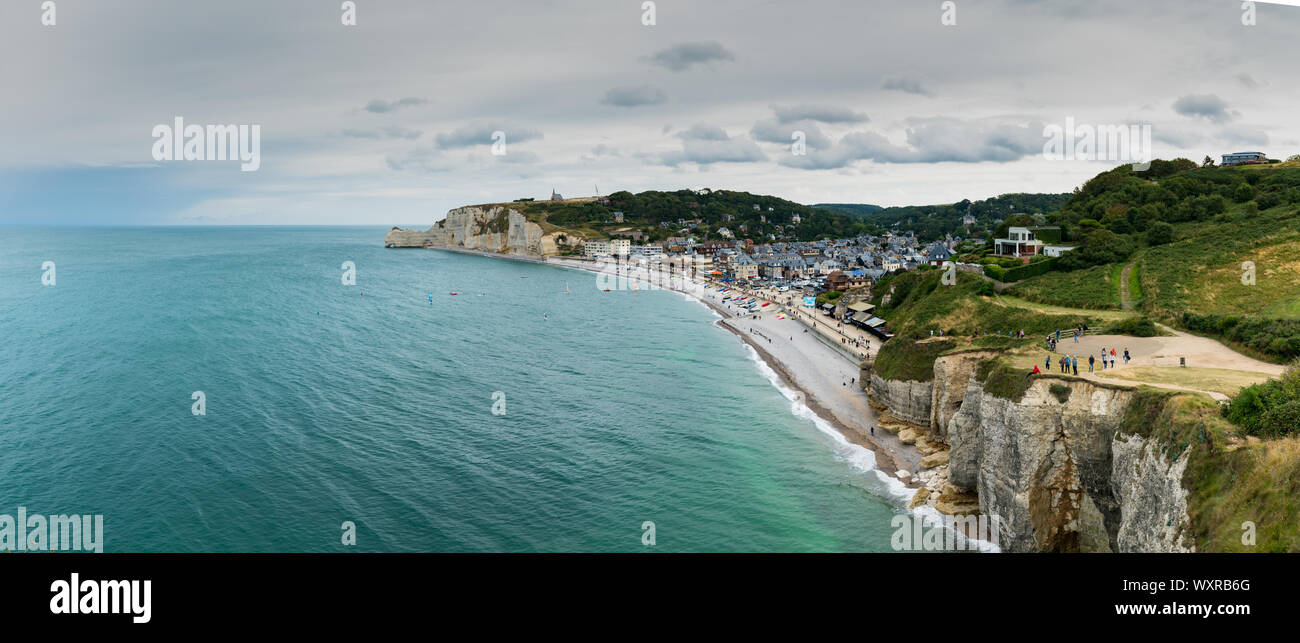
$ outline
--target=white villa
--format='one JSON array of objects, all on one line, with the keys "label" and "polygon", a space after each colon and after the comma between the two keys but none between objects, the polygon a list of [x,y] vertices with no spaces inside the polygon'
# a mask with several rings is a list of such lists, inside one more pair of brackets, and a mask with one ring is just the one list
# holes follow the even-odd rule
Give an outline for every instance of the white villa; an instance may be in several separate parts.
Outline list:
[{"label": "white villa", "polygon": [[1016,257],[1032,257],[1041,253],[1044,245],[1042,241],[1038,240],[1028,227],[1013,227],[1008,229],[1008,239],[994,239],[994,254],[1003,256]]}]

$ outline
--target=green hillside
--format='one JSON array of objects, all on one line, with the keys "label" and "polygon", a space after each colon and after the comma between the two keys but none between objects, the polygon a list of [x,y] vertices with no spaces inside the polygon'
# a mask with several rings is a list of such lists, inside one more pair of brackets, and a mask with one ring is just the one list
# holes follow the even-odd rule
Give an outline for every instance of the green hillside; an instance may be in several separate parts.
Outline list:
[{"label": "green hillside", "polygon": [[[814,206],[851,214],[882,229],[911,230],[922,241],[939,240],[950,234],[955,237],[987,236],[995,229],[995,223],[1017,213],[1041,215],[1058,210],[1071,198],[1071,194],[1047,194],[1013,193],[974,202],[966,200],[953,204],[918,206],[902,206],[883,208],[871,205],[829,204]],[[976,224],[968,229],[963,223],[969,205],[969,214],[975,217]]]},{"label": "green hillside", "polygon": [[[518,201],[507,204],[522,211],[529,219],[547,226],[576,231],[587,237],[606,238],[618,236],[638,236],[649,241],[661,242],[671,236],[692,236],[701,241],[723,239],[718,230],[725,227],[739,240],[747,238],[759,244],[773,240],[808,241],[826,238],[842,238],[881,232],[878,228],[847,214],[807,206],[776,197],[726,190],[647,191],[635,194],[625,191],[614,192],[604,199],[572,199],[560,201]],[[623,221],[616,221],[615,212],[622,212]],[[793,222],[796,215],[802,219],[799,223]]]},{"label": "green hillside", "polygon": [[[1054,263],[1053,271],[1021,281],[1006,292],[1032,301],[1063,306],[1109,308],[1132,307],[1171,324],[1218,337],[1249,352],[1278,361],[1300,357],[1300,199],[1300,168],[1290,164],[1233,168],[1200,168],[1183,159],[1152,168],[1155,174],[1137,174],[1126,165],[1104,173],[1085,183],[1060,210],[1047,216],[1048,224],[1062,227],[1064,242],[1080,246]],[[1254,280],[1246,279],[1245,261],[1254,263]]]}]

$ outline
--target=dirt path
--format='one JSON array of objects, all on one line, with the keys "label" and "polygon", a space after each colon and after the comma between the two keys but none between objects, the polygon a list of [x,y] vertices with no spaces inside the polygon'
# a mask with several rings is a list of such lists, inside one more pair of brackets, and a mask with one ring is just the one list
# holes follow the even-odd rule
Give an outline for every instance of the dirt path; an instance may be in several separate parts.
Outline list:
[{"label": "dirt path", "polygon": [[1129,288],[1129,282],[1131,273],[1135,266],[1137,260],[1134,260],[1125,265],[1121,272],[1119,279],[1119,291],[1121,303],[1121,309],[1125,311],[1133,311],[1134,305]]}]

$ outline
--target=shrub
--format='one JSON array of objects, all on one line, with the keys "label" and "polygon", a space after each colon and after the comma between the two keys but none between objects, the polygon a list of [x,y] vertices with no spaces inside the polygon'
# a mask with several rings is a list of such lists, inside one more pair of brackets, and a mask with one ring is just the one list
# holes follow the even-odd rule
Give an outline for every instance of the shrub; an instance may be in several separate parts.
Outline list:
[{"label": "shrub", "polygon": [[1173,241],[1174,229],[1172,225],[1161,221],[1157,221],[1150,226],[1147,232],[1147,241],[1151,246],[1168,244]]},{"label": "shrub", "polygon": [[921,342],[910,338],[895,337],[889,341],[878,351],[874,366],[874,372],[886,381],[932,381],[934,374],[934,362],[942,353],[955,347],[955,343],[947,339]]},{"label": "shrub", "polygon": [[1154,337],[1162,334],[1158,327],[1149,318],[1143,317],[1131,317],[1123,320],[1107,328],[1107,332],[1113,334],[1129,335],[1136,337]]},{"label": "shrub", "polygon": [[1066,385],[1054,383],[1049,386],[1050,393],[1062,404],[1066,403],[1068,400],[1072,391],[1072,388]]},{"label": "shrub", "polygon": [[1292,363],[1284,372],[1280,378],[1246,387],[1224,407],[1223,414],[1231,422],[1241,427],[1244,433],[1266,438],[1282,437],[1300,433],[1300,365]]}]

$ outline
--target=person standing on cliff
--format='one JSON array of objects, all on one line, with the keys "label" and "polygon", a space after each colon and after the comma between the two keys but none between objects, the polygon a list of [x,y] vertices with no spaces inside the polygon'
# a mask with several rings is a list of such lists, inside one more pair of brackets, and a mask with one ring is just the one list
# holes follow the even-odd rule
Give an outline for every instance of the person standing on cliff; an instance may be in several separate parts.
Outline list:
[{"label": "person standing on cliff", "polygon": [[1073,374],[1077,376],[1078,374],[1078,360],[1077,356],[1072,356],[1071,359],[1072,364]]},{"label": "person standing on cliff", "polygon": [[1050,370],[1050,363],[1051,359],[1049,354],[1045,359],[1044,369],[1046,370]]},{"label": "person standing on cliff", "polygon": [[1089,358],[1089,369],[1088,367],[1089,373],[1094,372],[1095,356],[1090,355]]}]

